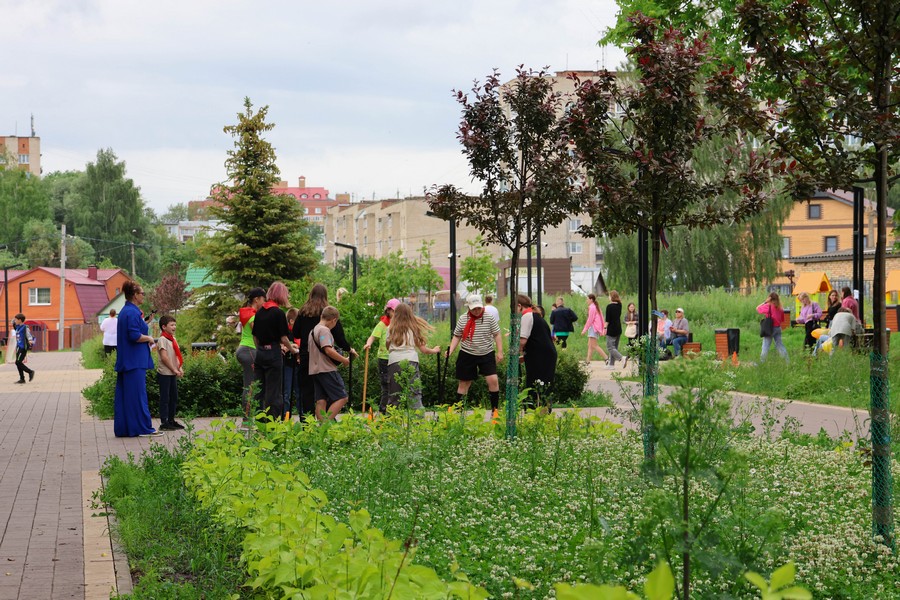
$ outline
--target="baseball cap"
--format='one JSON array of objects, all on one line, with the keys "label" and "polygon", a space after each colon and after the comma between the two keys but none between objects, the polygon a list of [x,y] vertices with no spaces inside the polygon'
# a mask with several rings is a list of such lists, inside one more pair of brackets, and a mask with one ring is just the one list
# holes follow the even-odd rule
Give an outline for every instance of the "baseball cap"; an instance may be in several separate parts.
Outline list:
[{"label": "baseball cap", "polygon": [[466,303],[469,310],[477,308],[483,308],[484,305],[481,296],[477,294],[473,294],[467,297]]},{"label": "baseball cap", "polygon": [[680,313],[684,314],[684,309],[679,307],[679,308],[676,309],[676,312],[682,312]]},{"label": "baseball cap", "polygon": [[390,310],[395,310],[396,308],[400,303],[400,302],[397,298],[393,298],[389,300],[388,300],[385,306],[385,311]]}]

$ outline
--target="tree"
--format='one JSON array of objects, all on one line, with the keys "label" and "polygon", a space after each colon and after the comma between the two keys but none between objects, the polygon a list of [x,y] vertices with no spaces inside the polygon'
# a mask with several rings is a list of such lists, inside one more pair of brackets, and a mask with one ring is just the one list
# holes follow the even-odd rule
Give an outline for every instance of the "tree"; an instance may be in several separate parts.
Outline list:
[{"label": "tree", "polygon": [[429,308],[429,312],[433,310],[433,292],[439,289],[443,286],[444,280],[434,268],[431,259],[431,250],[435,243],[435,240],[423,240],[422,245],[419,250],[419,259],[414,266],[412,274],[412,280],[413,292],[417,293],[424,290],[426,294]]},{"label": "tree", "polygon": [[467,284],[468,289],[483,296],[495,293],[497,282],[497,275],[498,271],[492,255],[485,247],[481,235],[467,242],[472,251],[471,255],[462,259],[460,268],[459,279]]},{"label": "tree", "polygon": [[89,241],[96,249],[100,257],[109,257],[116,266],[131,271],[133,250],[136,270],[145,279],[154,280],[158,272],[159,252],[158,237],[150,222],[139,188],[126,175],[126,166],[111,149],[98,151],[96,161],[86,165],[84,177],[78,180],[75,190],[74,201],[68,213],[72,221],[72,231],[68,232]]},{"label": "tree", "polygon": [[489,243],[499,244],[511,251],[511,270],[513,274],[510,301],[511,325],[506,394],[507,435],[515,435],[518,388],[518,351],[519,317],[516,307],[518,264],[521,250],[535,243],[539,233],[562,222],[569,214],[580,211],[571,183],[577,176],[563,128],[558,116],[562,108],[560,94],[554,91],[545,71],[526,70],[520,67],[514,80],[502,86],[496,71],[481,84],[475,82],[471,98],[459,90],[455,94],[463,109],[458,135],[473,178],[483,186],[480,195],[470,196],[450,185],[433,188],[429,197],[430,209],[440,217],[465,222],[479,230]]},{"label": "tree", "polygon": [[42,178],[42,182],[50,198],[50,205],[53,221],[58,225],[65,223],[69,231],[75,231],[71,219],[70,212],[77,199],[80,182],[84,175],[83,171],[67,171],[63,172],[55,171]]},{"label": "tree", "polygon": [[[651,245],[649,292],[651,308],[656,311],[662,233],[680,227],[701,229],[723,224],[738,224],[764,209],[772,192],[770,162],[764,147],[755,150],[738,135],[733,122],[712,110],[710,94],[699,85],[701,68],[707,60],[708,47],[703,40],[687,41],[676,30],[659,31],[654,20],[638,14],[631,16],[635,44],[630,53],[637,63],[638,79],[633,85],[606,71],[592,81],[576,82],[576,100],[568,115],[568,127],[577,157],[587,176],[584,181],[585,192],[590,198],[586,208],[593,222],[582,229],[585,235],[631,235],[642,229],[648,233]],[[656,344],[648,343],[645,358],[645,427],[650,427],[655,398]],[[695,156],[707,144],[717,144],[727,168],[716,177],[699,173],[693,163]],[[652,430],[646,430],[645,454],[651,461],[655,455]],[[621,120],[609,112],[612,105],[625,108]],[[656,319],[654,315],[651,330],[655,331]]]},{"label": "tree", "polygon": [[187,283],[183,278],[177,268],[163,276],[159,284],[150,292],[149,297],[150,305],[156,310],[162,313],[175,313],[183,307],[191,293],[186,291]]},{"label": "tree", "polygon": [[24,254],[28,242],[24,238],[24,228],[26,223],[32,220],[42,220],[50,218],[49,196],[39,179],[17,168],[4,169],[0,167],[0,240],[11,248],[15,254]]},{"label": "tree", "polygon": [[225,126],[224,131],[235,138],[234,149],[228,151],[225,165],[230,182],[215,188],[213,196],[222,205],[212,209],[212,214],[223,221],[225,229],[211,236],[200,249],[203,259],[212,268],[214,279],[226,283],[231,294],[257,286],[268,287],[273,281],[299,279],[316,269],[318,257],[304,227],[300,205],[294,197],[272,193],[272,187],[280,180],[274,149],[262,136],[275,127],[266,121],[268,106],[255,111],[249,98],[244,99],[244,112],[237,114],[238,124]]},{"label": "tree", "polygon": [[[51,220],[47,219],[42,221],[32,220],[27,223],[24,230],[24,234],[27,244],[25,254],[31,267],[45,266],[50,267],[60,267],[60,243],[61,233]],[[85,268],[93,264],[95,259],[95,253],[93,248],[87,241],[67,235],[66,242],[66,266],[70,268]]]},{"label": "tree", "polygon": [[177,203],[175,204],[169,205],[165,213],[158,218],[161,223],[175,223],[188,220],[188,208],[186,203]]}]

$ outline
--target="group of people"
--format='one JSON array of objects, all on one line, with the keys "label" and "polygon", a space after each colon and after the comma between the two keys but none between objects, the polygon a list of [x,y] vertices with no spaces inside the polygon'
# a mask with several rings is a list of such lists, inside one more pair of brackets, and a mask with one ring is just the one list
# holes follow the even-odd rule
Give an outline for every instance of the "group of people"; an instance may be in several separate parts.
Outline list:
[{"label": "group of people", "polygon": [[[100,328],[104,331],[104,348],[107,353],[116,352],[115,370],[117,374],[114,407],[114,433],[117,437],[158,436],[164,431],[183,429],[182,425],[175,420],[178,400],[177,380],[184,376],[182,353],[175,337],[176,321],[172,315],[163,315],[159,320],[161,335],[158,341],[150,334],[149,321],[152,315],[145,316],[139,306],[143,303],[144,291],[141,285],[134,281],[128,281],[122,287],[126,303],[117,315],[113,310]],[[154,348],[158,354],[157,378],[159,385],[159,410],[160,424],[158,429],[153,427],[148,402],[146,383],[146,373],[155,366],[151,355]],[[113,325],[115,330],[115,345],[111,343]]]}]

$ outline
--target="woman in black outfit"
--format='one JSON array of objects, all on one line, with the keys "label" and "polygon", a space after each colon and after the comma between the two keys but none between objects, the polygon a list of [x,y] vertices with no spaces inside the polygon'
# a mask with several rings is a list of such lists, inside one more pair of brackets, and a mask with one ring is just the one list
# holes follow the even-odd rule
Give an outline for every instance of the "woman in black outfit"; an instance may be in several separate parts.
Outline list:
[{"label": "woman in black outfit", "polygon": [[567,341],[569,336],[574,330],[573,323],[577,321],[577,315],[572,309],[564,305],[564,298],[558,297],[556,301],[556,308],[551,312],[549,321],[551,326],[556,343],[560,344],[563,349],[567,348]]},{"label": "woman in black outfit", "polygon": [[[553,405],[550,397],[553,387],[557,358],[557,352],[551,334],[549,326],[537,310],[533,308],[531,300],[527,295],[519,294],[517,298],[517,307],[522,316],[520,338],[520,350],[526,370],[526,388],[530,389],[528,398],[525,402],[525,408],[536,408],[539,403],[550,409]],[[542,393],[545,401],[540,402]]]},{"label": "woman in black outfit", "polygon": [[[300,398],[300,420],[304,419],[307,414],[315,415],[315,404],[313,380],[309,375],[309,355],[310,349],[306,343],[312,330],[319,324],[321,313],[328,304],[328,295],[327,288],[322,284],[315,284],[309,294],[307,301],[300,309],[293,328],[293,338],[301,340],[299,356],[298,374]],[[340,319],[331,331],[336,346],[346,352],[350,352],[353,356],[357,355],[347,340]],[[313,349],[318,352],[318,348]]]},{"label": "woman in black outfit", "polygon": [[290,333],[285,314],[282,307],[287,305],[289,298],[288,290],[282,282],[276,281],[269,288],[266,295],[267,301],[255,314],[252,332],[257,350],[254,364],[256,379],[260,384],[257,398],[262,402],[262,406],[267,415],[280,419],[283,414],[283,364],[281,344],[288,348],[294,353],[298,352],[297,346],[289,339]]},{"label": "woman in black outfit", "polygon": [[608,368],[613,368],[617,359],[621,359],[625,358],[625,365],[627,365],[627,359],[618,351],[619,339],[622,334],[622,325],[621,321],[622,311],[622,306],[618,292],[612,289],[609,294],[610,302],[607,306],[605,312],[607,344],[607,352],[609,356]]},{"label": "woman in black outfit", "polygon": [[825,316],[825,326],[830,327],[833,319],[842,306],[840,295],[837,289],[832,289],[829,293],[827,300],[827,312]]}]

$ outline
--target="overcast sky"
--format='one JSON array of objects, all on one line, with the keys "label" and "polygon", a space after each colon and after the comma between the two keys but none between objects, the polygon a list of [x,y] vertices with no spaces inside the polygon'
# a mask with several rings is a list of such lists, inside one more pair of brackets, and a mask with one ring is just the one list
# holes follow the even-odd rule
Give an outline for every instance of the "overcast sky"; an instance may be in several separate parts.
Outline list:
[{"label": "overcast sky", "polygon": [[516,65],[553,70],[615,68],[625,56],[619,49],[597,47],[602,31],[613,23],[617,8],[612,0],[458,0],[454,2],[339,0],[332,2],[221,0],[143,1],[121,0],[0,0],[4,60],[0,88],[0,135],[29,135],[31,113],[41,142],[44,175],[56,170],[83,169],[100,148],[112,148],[142,191],[146,203],[160,214],[171,204],[205,198],[211,184],[225,179],[224,159],[233,142],[221,129],[234,121],[246,95],[258,106],[269,105],[269,120],[277,125],[267,138],[275,147],[282,178],[294,184],[304,174],[309,185],[352,194],[353,200],[407,196],[435,183],[453,183],[472,190],[467,168],[455,137],[460,113],[451,89],[470,90],[473,80],[500,68],[502,80],[512,79]]}]

